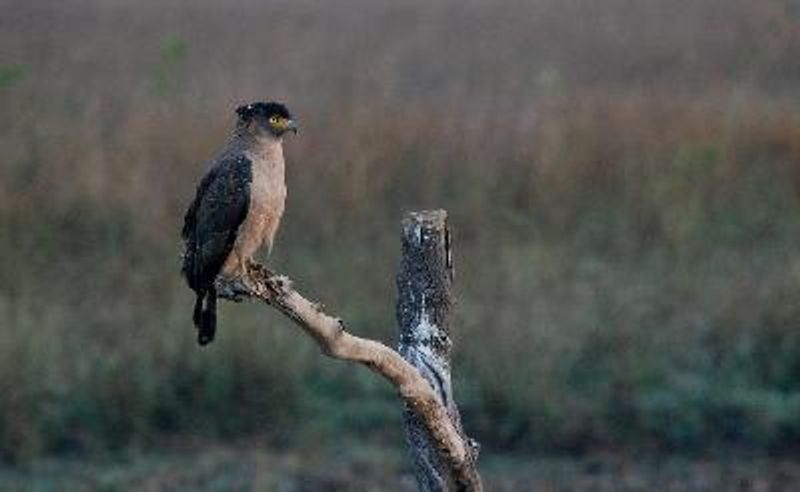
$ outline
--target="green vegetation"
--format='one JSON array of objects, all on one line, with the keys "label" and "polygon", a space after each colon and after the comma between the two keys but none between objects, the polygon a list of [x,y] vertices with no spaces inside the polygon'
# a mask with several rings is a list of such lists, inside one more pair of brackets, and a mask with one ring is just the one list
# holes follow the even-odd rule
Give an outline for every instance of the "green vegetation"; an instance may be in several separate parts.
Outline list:
[{"label": "green vegetation", "polygon": [[160,56],[157,64],[155,68],[154,79],[154,90],[157,95],[166,96],[171,96],[177,93],[181,87],[181,76],[184,72],[181,70],[181,66],[186,58],[188,53],[188,47],[186,43],[180,39],[175,37],[171,37],[164,40],[160,47]]},{"label": "green vegetation", "polygon": [[26,67],[22,65],[18,65],[0,65],[0,89],[7,87],[9,87],[24,77],[26,71]]},{"label": "green vegetation", "polygon": [[[11,8],[0,45],[14,47],[29,64],[14,77],[0,71],[3,163],[0,167],[0,389],[0,457],[11,462],[35,462],[45,455],[155,448],[168,441],[234,440],[257,435],[270,445],[304,449],[313,443],[343,439],[401,443],[400,412],[389,386],[365,371],[326,359],[285,320],[258,306],[223,307],[218,340],[207,349],[197,348],[190,320],[192,299],[178,275],[180,222],[205,163],[227,135],[236,103],[272,97],[287,101],[304,127],[286,146],[290,200],[271,264],[348,321],[355,333],[394,341],[394,275],[399,253],[399,220],[406,209],[448,208],[454,226],[457,270],[456,389],[468,430],[482,442],[485,456],[519,452],[665,451],[701,454],[729,449],[778,454],[796,452],[800,434],[800,110],[797,98],[800,14],[778,1],[623,2],[508,1],[503,9],[479,2],[407,2],[400,5],[351,0],[348,8],[318,4],[238,2],[224,14],[209,0],[178,7],[152,2],[86,5],[74,13],[71,6],[51,4],[53,18],[64,19],[57,36],[32,4]],[[708,28],[709,19],[734,30]]]}]

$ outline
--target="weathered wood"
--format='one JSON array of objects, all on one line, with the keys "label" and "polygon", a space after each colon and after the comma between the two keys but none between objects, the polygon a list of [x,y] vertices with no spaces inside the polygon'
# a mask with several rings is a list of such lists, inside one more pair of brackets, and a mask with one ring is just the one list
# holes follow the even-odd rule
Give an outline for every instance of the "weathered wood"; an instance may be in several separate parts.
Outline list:
[{"label": "weathered wood", "polygon": [[[301,329],[315,340],[324,354],[333,358],[361,363],[382,376],[395,386],[406,407],[416,419],[417,431],[426,435],[429,456],[437,456],[436,469],[439,477],[444,475],[456,490],[481,491],[481,483],[475,466],[477,447],[464,436],[452,398],[448,368],[446,379],[439,383],[435,371],[423,376],[418,368],[408,362],[396,351],[379,342],[358,337],[347,332],[341,319],[325,314],[322,306],[305,298],[295,290],[287,277],[273,273],[262,265],[250,263],[246,277],[231,281],[220,278],[216,282],[219,295],[223,298],[236,301],[246,298],[258,299],[275,308],[294,321]],[[407,303],[410,319],[424,320],[424,312],[436,327],[436,334],[446,327],[450,304],[446,309],[433,310],[426,308],[414,314],[419,302]],[[426,351],[422,337],[418,343],[410,339],[400,343],[410,360],[435,364],[435,356],[419,355]],[[441,343],[449,365],[449,338],[445,330],[443,338],[424,338],[435,353],[439,355]],[[444,305],[444,292],[431,286],[438,285],[433,281],[424,297],[431,306]],[[449,256],[445,255],[445,267],[450,276],[446,283],[447,302],[450,303],[449,286],[452,281],[452,270]],[[423,254],[417,258],[423,266],[430,256]],[[439,480],[440,488],[423,488],[423,490],[443,490],[444,482]],[[406,318],[400,316],[401,305],[398,304],[398,317],[403,325]],[[422,331],[409,331],[409,336],[418,336]],[[441,219],[445,220],[444,212],[436,212]],[[413,214],[404,224],[415,218]]]},{"label": "weathered wood", "polygon": [[397,318],[400,330],[399,353],[420,372],[433,389],[446,409],[448,416],[463,442],[467,444],[468,461],[466,473],[453,476],[440,458],[438,448],[415,412],[407,406],[404,415],[407,439],[419,488],[423,492],[436,492],[446,490],[451,478],[450,486],[458,490],[480,490],[481,486],[476,466],[478,444],[467,438],[461,425],[459,412],[453,396],[450,369],[450,355],[452,343],[450,336],[451,311],[453,304],[452,285],[454,278],[454,267],[446,211],[438,210],[410,214],[403,220],[402,243],[402,258],[397,280],[398,297],[397,306]]}]

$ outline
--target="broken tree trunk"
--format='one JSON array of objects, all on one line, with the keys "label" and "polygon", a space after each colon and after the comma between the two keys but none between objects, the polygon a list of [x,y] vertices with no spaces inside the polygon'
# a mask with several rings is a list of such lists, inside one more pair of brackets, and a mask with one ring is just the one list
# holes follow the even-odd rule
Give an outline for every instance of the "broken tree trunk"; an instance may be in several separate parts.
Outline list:
[{"label": "broken tree trunk", "polygon": [[[459,412],[453,397],[450,370],[450,355],[452,343],[450,337],[451,310],[453,305],[452,286],[454,275],[450,237],[445,211],[429,211],[420,213],[411,213],[403,220],[402,253],[401,267],[397,277],[398,300],[397,305],[397,318],[400,330],[399,353],[420,372],[433,389],[446,409],[450,419],[462,439],[468,446],[468,452],[474,465],[478,450],[477,444],[466,436],[461,425]],[[427,431],[424,425],[410,408],[406,407],[404,414],[407,440],[414,465],[418,487],[422,492],[444,491],[450,475]],[[470,488],[469,484],[455,482],[455,489]],[[477,474],[469,479],[478,480]]]},{"label": "broken tree trunk", "polygon": [[[273,273],[262,265],[251,263],[246,277],[232,282],[217,278],[217,288],[221,297],[237,301],[243,298],[256,298],[277,309],[291,319],[318,343],[323,353],[333,358],[361,363],[382,376],[395,386],[406,407],[409,442],[412,449],[419,487],[424,491],[443,491],[447,485],[456,490],[481,491],[482,487],[476,464],[477,445],[463,433],[450,386],[449,363],[449,313],[452,302],[450,291],[452,268],[445,211],[411,213],[404,221],[403,249],[404,253],[398,281],[400,296],[398,303],[398,319],[401,325],[401,355],[384,344],[352,335],[346,331],[343,321],[325,313],[322,306],[305,298],[295,290],[287,277]],[[413,291],[416,287],[422,288],[418,294]]]}]

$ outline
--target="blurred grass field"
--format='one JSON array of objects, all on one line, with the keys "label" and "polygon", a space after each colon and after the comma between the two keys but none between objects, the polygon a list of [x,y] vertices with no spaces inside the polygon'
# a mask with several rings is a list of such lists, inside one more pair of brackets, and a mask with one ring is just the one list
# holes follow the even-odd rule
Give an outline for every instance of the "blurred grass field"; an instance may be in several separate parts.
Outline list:
[{"label": "blurred grass field", "polygon": [[204,351],[195,346],[190,293],[178,276],[179,226],[197,181],[230,129],[236,104],[269,97],[285,101],[302,122],[301,134],[286,143],[289,198],[271,264],[348,321],[354,332],[394,343],[394,274],[399,258],[399,221],[404,211],[432,207],[448,209],[455,235],[458,298],[455,349],[456,390],[467,430],[482,442],[484,456],[547,454],[585,455],[600,451],[697,456],[737,453],[797,457],[800,428],[800,11],[794,2],[727,0],[425,2],[315,1],[98,1],[29,2],[1,0],[0,19],[0,320],[0,458],[10,464],[31,464],[50,457],[155,450],[174,440],[230,441],[256,435],[267,448],[296,449],[343,439],[402,449],[400,410],[389,386],[362,370],[328,360],[286,321],[259,306],[223,307],[218,341]]},{"label": "blurred grass field", "polygon": [[[203,445],[159,450],[146,453],[123,453],[111,458],[50,458],[38,460],[23,469],[0,468],[0,482],[6,490],[68,490],[73,491],[122,490],[150,491],[167,490],[238,491],[261,490],[302,491],[417,491],[404,450],[348,442],[344,448],[270,449],[250,445]],[[790,490],[800,479],[798,462],[783,458],[739,458],[724,462],[692,459],[679,456],[665,456],[642,459],[601,454],[589,457],[558,457],[486,456],[480,465],[485,489],[502,492],[544,490],[634,491],[651,490]]]}]

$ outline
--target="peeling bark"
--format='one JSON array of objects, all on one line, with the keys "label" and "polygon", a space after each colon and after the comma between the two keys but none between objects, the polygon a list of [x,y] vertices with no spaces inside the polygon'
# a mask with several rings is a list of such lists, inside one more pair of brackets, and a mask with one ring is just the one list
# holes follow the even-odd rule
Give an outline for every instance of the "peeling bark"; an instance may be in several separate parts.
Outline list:
[{"label": "peeling bark", "polygon": [[[456,490],[477,491],[483,490],[476,466],[477,446],[464,435],[452,396],[449,368],[449,313],[452,302],[450,292],[452,269],[445,211],[410,214],[404,222],[404,251],[403,266],[398,277],[400,296],[398,303],[398,318],[401,328],[400,354],[382,343],[349,334],[342,320],[325,313],[321,304],[310,301],[295,290],[289,278],[272,272],[262,265],[250,263],[247,277],[233,282],[218,278],[217,287],[221,297],[237,301],[243,298],[256,298],[275,308],[291,319],[319,345],[323,353],[333,358],[361,363],[386,379],[396,388],[406,407],[407,416],[414,421],[408,432],[420,488],[425,491],[444,490],[446,481]],[[431,248],[407,248],[406,244],[413,235],[417,244]],[[420,220],[432,226],[411,227]],[[418,294],[412,289],[421,285],[425,286]],[[447,272],[444,279],[438,275],[439,271]]]}]

